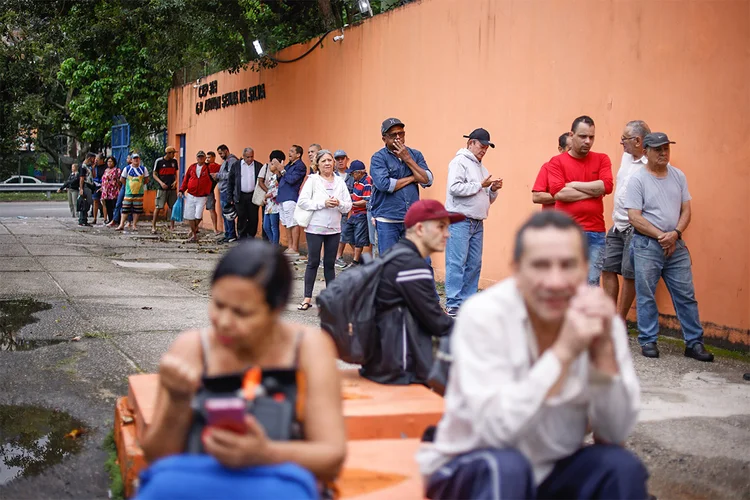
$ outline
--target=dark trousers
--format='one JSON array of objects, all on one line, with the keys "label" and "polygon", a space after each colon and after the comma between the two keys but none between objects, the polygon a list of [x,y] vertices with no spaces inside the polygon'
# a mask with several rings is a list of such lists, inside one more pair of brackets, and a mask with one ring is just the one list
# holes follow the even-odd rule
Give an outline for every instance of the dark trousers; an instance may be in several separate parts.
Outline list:
[{"label": "dark trousers", "polygon": [[237,228],[238,238],[255,238],[258,228],[259,206],[252,203],[253,192],[249,193],[241,193],[239,202],[236,204],[237,220]]},{"label": "dark trousers", "polygon": [[104,200],[100,200],[106,205],[107,213],[109,219],[107,222],[113,220],[116,201],[115,199],[108,199]]},{"label": "dark trousers", "polygon": [[644,466],[635,455],[621,447],[612,445],[591,445],[583,448],[572,455],[557,462],[552,472],[539,486],[535,487],[532,469],[527,459],[519,452],[513,449],[489,449],[477,450],[455,458],[432,475],[427,482],[427,497],[431,499],[445,499],[470,498],[475,500],[506,499],[606,499],[641,500],[648,497],[646,486],[648,474]]},{"label": "dark trousers", "polygon": [[79,212],[79,218],[78,220],[79,224],[86,224],[87,222],[88,212],[92,205],[92,201],[91,192],[88,188],[84,188],[84,194],[79,196],[77,201],[78,205],[77,208]]},{"label": "dark trousers", "polygon": [[327,286],[335,277],[335,261],[340,239],[340,233],[328,235],[320,235],[305,232],[308,250],[308,261],[304,278],[304,298],[312,298],[313,289],[320,263],[321,247],[324,253],[323,260],[325,282]]}]

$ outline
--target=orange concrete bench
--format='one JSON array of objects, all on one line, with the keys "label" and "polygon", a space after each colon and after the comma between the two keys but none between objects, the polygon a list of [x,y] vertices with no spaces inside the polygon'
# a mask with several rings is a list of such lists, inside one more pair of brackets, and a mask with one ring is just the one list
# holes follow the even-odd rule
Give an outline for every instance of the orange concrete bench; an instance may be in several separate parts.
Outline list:
[{"label": "orange concrete bench", "polygon": [[342,498],[354,500],[415,500],[424,498],[423,483],[415,457],[421,442],[417,439],[384,439],[382,440],[371,440],[351,441],[347,443],[348,450],[346,462],[337,483]]},{"label": "orange concrete bench", "polygon": [[[344,415],[347,428],[347,436],[348,440],[407,438],[420,438],[426,427],[437,424],[442,415],[444,407],[443,399],[425,387],[417,385],[403,386],[395,386],[378,384],[360,377],[356,370],[344,370],[342,374],[342,391]],[[155,401],[158,389],[158,374],[142,374],[129,376],[129,387],[128,402],[136,417],[136,428],[138,439],[142,438],[146,429],[152,420]]]},{"label": "orange concrete bench", "polygon": [[127,398],[121,397],[116,400],[114,422],[114,438],[117,450],[117,459],[124,488],[124,494],[126,498],[132,497],[137,489],[139,474],[146,466],[146,460],[136,438],[135,418],[127,403]]}]

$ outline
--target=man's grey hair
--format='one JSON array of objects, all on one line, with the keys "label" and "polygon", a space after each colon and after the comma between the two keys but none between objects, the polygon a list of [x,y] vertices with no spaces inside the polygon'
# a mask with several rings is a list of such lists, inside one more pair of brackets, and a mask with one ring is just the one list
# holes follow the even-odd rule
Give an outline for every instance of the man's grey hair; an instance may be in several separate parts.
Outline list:
[{"label": "man's grey hair", "polygon": [[243,151],[243,155],[249,153],[254,153],[254,149],[251,147],[245,147]]},{"label": "man's grey hair", "polygon": [[315,147],[319,150],[323,149],[322,148],[322,146],[320,144],[314,143],[309,146],[311,147]]},{"label": "man's grey hair", "polygon": [[648,134],[652,132],[649,127],[644,121],[640,120],[634,120],[627,123],[626,125],[632,132],[634,134],[642,139]]}]

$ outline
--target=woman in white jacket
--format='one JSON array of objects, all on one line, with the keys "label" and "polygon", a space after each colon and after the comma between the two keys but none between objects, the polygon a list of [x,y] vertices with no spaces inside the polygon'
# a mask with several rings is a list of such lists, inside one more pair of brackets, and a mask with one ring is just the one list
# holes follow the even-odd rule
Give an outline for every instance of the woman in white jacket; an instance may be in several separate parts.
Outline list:
[{"label": "woman in white jacket", "polygon": [[321,257],[321,248],[323,248],[323,263],[326,285],[335,278],[334,264],[341,233],[341,215],[350,212],[352,202],[347,187],[341,177],[334,175],[334,159],[331,151],[323,149],[317,153],[315,162],[318,166],[318,174],[311,174],[301,191],[297,203],[298,209],[313,212],[305,229],[308,252],[308,260],[304,280],[304,298],[298,309],[304,311],[311,307],[313,289]]}]

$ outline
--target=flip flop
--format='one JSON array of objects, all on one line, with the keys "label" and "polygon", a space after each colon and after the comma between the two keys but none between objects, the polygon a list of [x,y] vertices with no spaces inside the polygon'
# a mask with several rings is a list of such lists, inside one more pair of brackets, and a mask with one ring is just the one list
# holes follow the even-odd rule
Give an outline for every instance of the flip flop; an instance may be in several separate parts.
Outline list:
[{"label": "flip flop", "polygon": [[312,307],[312,304],[303,302],[298,306],[298,310],[302,311],[306,311]]}]

